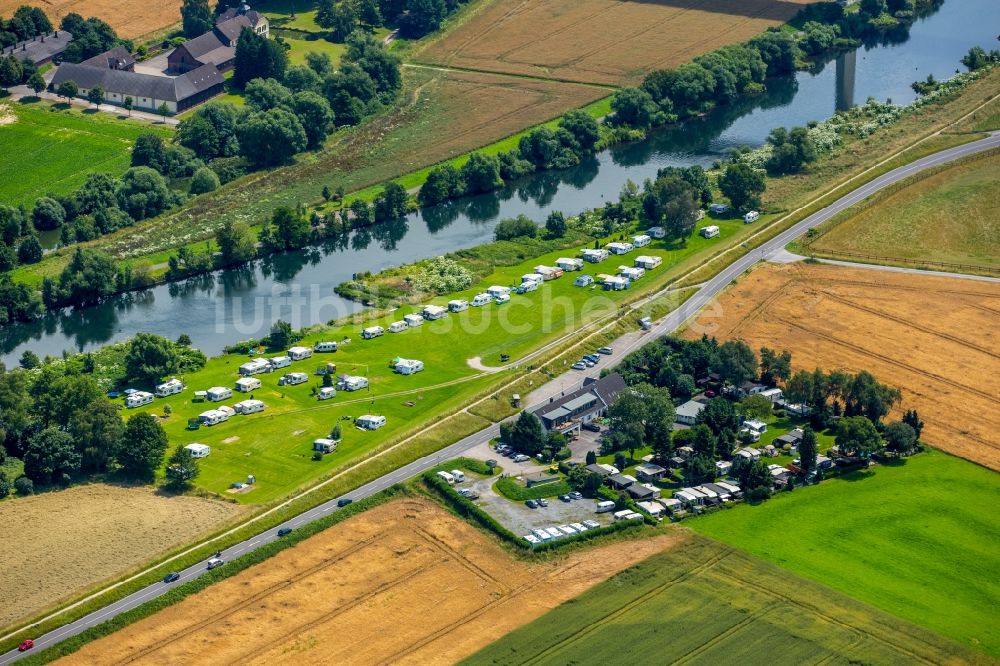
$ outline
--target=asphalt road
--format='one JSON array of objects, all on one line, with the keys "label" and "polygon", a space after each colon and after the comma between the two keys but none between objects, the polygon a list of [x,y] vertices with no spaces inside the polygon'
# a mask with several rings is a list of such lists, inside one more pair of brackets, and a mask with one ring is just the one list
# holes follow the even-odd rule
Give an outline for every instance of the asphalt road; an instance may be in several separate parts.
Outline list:
[{"label": "asphalt road", "polygon": [[[756,263],[814,227],[874,193],[919,171],[1000,146],[1000,132],[983,139],[936,153],[891,171],[854,190],[735,261],[706,283],[679,308],[666,316],[649,331],[633,338],[624,346],[616,345],[614,358],[619,359],[639,347],[656,338],[673,332],[706,305],[732,281]],[[172,584],[157,582],[105,607],[41,636],[35,637],[26,632],[23,638],[34,638],[36,652],[82,632],[161,595],[179,584],[197,578],[207,570],[204,562],[180,571],[180,579]],[[499,435],[499,425],[494,424],[447,447],[395,470],[358,488],[345,496],[355,500],[366,498],[435,466]],[[336,511],[338,497],[303,513],[276,527],[222,551],[221,556],[227,563],[277,539],[277,530],[283,527],[296,528]],[[0,666],[12,663],[29,654],[13,650],[0,657]],[[599,375],[599,367],[586,372],[570,371],[576,379]],[[547,398],[536,403],[546,402]]]}]

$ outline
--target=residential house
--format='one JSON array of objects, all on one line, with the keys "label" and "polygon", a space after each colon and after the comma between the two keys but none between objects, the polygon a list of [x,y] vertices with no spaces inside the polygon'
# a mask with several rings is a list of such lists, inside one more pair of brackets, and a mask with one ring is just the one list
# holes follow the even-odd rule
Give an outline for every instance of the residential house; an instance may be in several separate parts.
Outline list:
[{"label": "residential house", "polygon": [[168,71],[183,73],[207,65],[213,65],[220,71],[227,71],[233,67],[235,60],[236,46],[243,28],[249,29],[259,35],[269,38],[269,22],[265,16],[246,7],[245,11],[236,10],[236,13],[227,18],[227,13],[217,17],[215,26],[205,33],[183,43],[168,55]]},{"label": "residential house", "polygon": [[675,421],[685,425],[694,425],[699,415],[705,408],[704,404],[693,400],[689,400],[676,408],[676,414]]},{"label": "residential house", "polygon": [[665,477],[668,473],[667,469],[658,465],[650,463],[644,463],[636,467],[636,475],[638,479],[645,482],[649,482],[659,480]]},{"label": "residential house", "polygon": [[630,475],[629,475],[619,473],[611,475],[606,478],[606,483],[615,490],[623,490],[628,488],[634,484],[638,483],[636,479]]},{"label": "residential house", "polygon": [[608,407],[613,403],[620,391],[625,390],[625,382],[619,373],[613,373],[599,379],[587,381],[578,389],[531,410],[541,421],[545,431],[556,431],[565,435],[579,431],[581,424],[590,422],[594,419],[605,415]]}]

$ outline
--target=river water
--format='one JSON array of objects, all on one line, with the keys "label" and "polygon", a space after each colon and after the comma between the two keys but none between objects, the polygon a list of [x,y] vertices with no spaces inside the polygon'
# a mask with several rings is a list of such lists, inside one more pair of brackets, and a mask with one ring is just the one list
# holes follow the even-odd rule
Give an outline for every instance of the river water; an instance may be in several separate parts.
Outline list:
[{"label": "river water", "polygon": [[11,325],[0,329],[0,354],[9,368],[27,348],[40,356],[90,350],[110,342],[126,339],[138,332],[153,332],[173,339],[186,332],[195,345],[210,355],[218,354],[226,344],[266,334],[274,320],[282,318],[296,327],[329,320],[358,310],[362,306],[334,295],[333,288],[360,271],[375,271],[490,241],[497,220],[523,214],[541,222],[554,209],[572,215],[615,199],[628,179],[640,183],[664,166],[708,165],[736,146],[762,144],[773,127],[802,125],[811,120],[822,120],[870,97],[906,104],[915,97],[909,83],[931,74],[942,80],[961,68],[960,59],[973,44],[995,49],[1000,25],[1000,3],[995,0],[947,0],[936,12],[917,21],[905,35],[864,46],[827,64],[820,71],[800,73],[793,79],[769,83],[766,95],[724,108],[681,127],[660,129],[646,140],[604,151],[571,170],[537,174],[500,192],[470,198],[421,211],[401,221],[358,231],[336,243],[264,259],[246,268],[218,272],[139,293],[127,294],[97,306],[52,313],[35,323]]}]

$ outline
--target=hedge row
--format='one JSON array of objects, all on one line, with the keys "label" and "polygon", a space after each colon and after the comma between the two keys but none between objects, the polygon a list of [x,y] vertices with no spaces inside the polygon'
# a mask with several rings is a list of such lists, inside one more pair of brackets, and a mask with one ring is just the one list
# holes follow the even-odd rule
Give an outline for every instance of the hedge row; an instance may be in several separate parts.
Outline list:
[{"label": "hedge row", "polygon": [[495,487],[498,493],[509,499],[517,501],[554,497],[569,493],[572,489],[565,480],[555,481],[539,484],[529,488],[520,486],[512,477],[505,477],[496,482]]}]

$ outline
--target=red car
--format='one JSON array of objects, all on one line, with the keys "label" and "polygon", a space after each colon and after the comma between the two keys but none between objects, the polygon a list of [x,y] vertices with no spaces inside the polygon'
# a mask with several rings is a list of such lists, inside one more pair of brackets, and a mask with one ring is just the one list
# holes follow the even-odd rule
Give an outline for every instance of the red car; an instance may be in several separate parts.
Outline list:
[{"label": "red car", "polygon": [[716,396],[715,391],[711,390],[706,390],[704,393],[705,397],[710,398],[712,398]]},{"label": "red car", "polygon": [[34,642],[30,639],[26,639],[19,645],[18,650],[20,652],[24,652],[34,647]]}]

